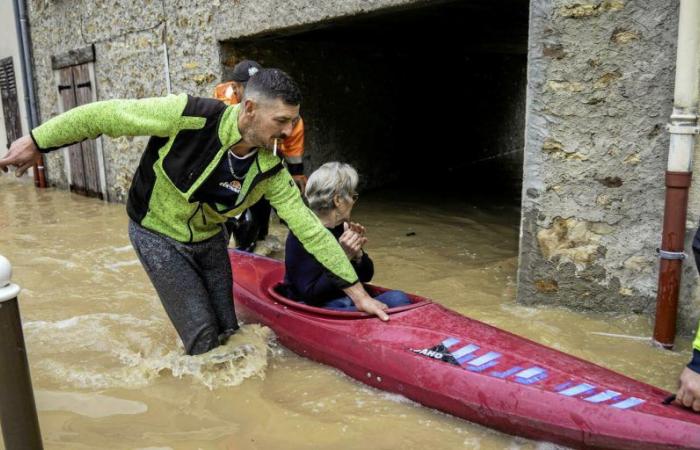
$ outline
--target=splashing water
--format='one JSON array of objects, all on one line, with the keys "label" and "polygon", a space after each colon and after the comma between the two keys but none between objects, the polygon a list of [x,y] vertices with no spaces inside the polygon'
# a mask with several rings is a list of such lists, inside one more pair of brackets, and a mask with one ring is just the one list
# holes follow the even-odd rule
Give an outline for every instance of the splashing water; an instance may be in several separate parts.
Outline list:
[{"label": "splashing water", "polygon": [[[55,322],[40,321],[26,322],[24,328],[28,342],[33,343],[29,351],[36,364],[37,375],[44,376],[58,384],[87,389],[126,388],[130,389],[143,387],[168,374],[178,378],[188,378],[211,389],[238,385],[246,379],[255,376],[263,378],[268,362],[268,349],[274,342],[274,334],[269,328],[258,325],[245,325],[223,345],[203,355],[191,356],[185,355],[182,346],[168,324],[158,319],[143,320],[126,314],[101,313],[78,316]],[[67,363],[64,354],[74,352],[84,355],[79,364]]]}]

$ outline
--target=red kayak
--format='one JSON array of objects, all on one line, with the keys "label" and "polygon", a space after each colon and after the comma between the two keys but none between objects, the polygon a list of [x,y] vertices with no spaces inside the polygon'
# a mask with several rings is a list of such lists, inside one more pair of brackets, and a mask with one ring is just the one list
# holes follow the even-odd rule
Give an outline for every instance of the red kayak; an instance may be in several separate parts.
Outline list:
[{"label": "red kayak", "polygon": [[[412,304],[389,310],[390,320],[387,324],[364,313],[327,310],[298,303],[282,296],[275,290],[284,277],[284,265],[276,260],[231,250],[230,255],[234,276],[234,295],[237,312],[245,322],[260,322],[274,330],[280,342],[298,354],[337,368],[367,385],[399,394],[425,405],[506,433],[578,448],[641,449],[700,449],[700,415],[673,404],[662,404],[668,392],[461,315],[425,298],[411,295]],[[367,286],[374,292],[384,291],[381,287]]]}]

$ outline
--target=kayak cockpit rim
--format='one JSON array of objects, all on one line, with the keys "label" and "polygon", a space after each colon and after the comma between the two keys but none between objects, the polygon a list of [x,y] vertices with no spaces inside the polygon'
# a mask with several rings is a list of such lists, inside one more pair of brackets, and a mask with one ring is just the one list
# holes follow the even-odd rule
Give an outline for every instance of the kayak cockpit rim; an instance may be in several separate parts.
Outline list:
[{"label": "kayak cockpit rim", "polygon": [[[340,311],[313,306],[290,299],[280,294],[277,289],[282,283],[278,283],[268,288],[267,293],[271,300],[276,302],[303,312],[328,318],[339,319],[362,319],[373,318],[376,316],[361,312],[354,312]],[[411,299],[412,303],[408,305],[392,308],[386,311],[388,315],[395,314],[425,306],[432,303],[432,301],[418,296],[408,294]],[[369,285],[365,286],[371,290],[379,290],[383,291],[386,289]]]}]

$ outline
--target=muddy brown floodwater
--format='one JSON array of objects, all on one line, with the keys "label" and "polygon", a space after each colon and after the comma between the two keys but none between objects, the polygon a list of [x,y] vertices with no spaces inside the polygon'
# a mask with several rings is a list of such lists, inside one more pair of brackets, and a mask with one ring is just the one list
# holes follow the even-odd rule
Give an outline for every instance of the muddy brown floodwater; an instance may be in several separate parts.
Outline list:
[{"label": "muddy brown floodwater", "polygon": [[[205,356],[187,357],[128,241],[126,208],[54,189],[38,191],[29,183],[0,176],[0,253],[13,263],[13,281],[21,286],[20,305],[45,449],[238,449],[544,449],[556,446],[508,436],[416,404],[404,398],[364,386],[332,368],[301,358],[277,344],[270,329],[249,323],[225,346]],[[651,318],[628,314],[585,314],[555,307],[526,307],[515,304],[519,212],[514,202],[470,201],[386,191],[362,196],[352,217],[366,226],[370,240],[366,249],[375,261],[377,283],[428,296],[461,313],[668,390],[675,389],[677,376],[689,358],[690,340],[680,340],[674,352],[656,350],[637,337],[651,336]],[[274,220],[272,234],[283,243],[285,229]],[[279,250],[274,245],[261,248]]]}]

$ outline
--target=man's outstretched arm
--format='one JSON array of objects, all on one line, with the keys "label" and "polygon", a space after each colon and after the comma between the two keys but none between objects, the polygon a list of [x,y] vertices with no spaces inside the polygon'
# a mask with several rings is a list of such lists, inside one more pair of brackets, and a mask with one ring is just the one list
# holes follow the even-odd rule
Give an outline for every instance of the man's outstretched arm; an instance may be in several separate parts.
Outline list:
[{"label": "man's outstretched arm", "polygon": [[179,128],[187,128],[187,124],[182,124],[182,112],[187,102],[187,96],[183,95],[135,100],[111,100],[92,103],[72,109],[53,118],[31,131],[30,135],[21,138],[12,143],[7,155],[0,160],[0,169],[6,173],[10,165],[17,168],[16,173],[19,177],[32,165],[40,152],[44,153],[88,139],[93,139],[104,134],[112,137],[123,136],[169,136]]}]

